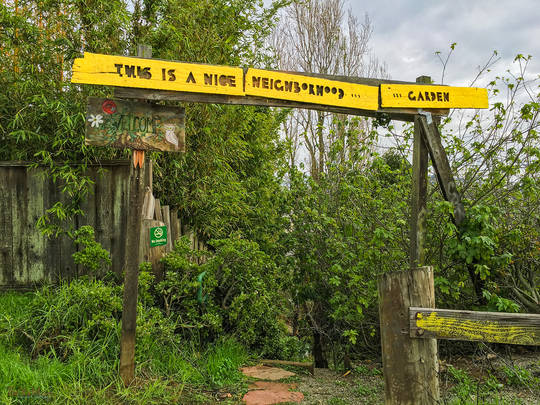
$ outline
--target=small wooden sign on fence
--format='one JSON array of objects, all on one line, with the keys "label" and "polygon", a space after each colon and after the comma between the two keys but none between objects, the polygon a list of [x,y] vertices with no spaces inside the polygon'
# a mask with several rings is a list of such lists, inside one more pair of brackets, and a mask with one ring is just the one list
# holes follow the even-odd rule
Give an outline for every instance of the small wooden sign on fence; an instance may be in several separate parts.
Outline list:
[{"label": "small wooden sign on fence", "polygon": [[96,146],[108,146],[118,148],[129,148],[139,150],[152,150],[172,152],[185,152],[185,112],[183,108],[163,106],[141,102],[126,101],[91,97],[88,102],[86,122],[86,144]]}]

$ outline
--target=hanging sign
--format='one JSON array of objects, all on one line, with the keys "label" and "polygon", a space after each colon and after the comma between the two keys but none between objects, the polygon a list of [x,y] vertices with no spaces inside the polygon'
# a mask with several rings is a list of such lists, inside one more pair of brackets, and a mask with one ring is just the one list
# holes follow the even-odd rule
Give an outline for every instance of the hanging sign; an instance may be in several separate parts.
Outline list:
[{"label": "hanging sign", "polygon": [[390,84],[381,84],[381,105],[383,108],[388,107],[413,108],[432,108],[437,109],[460,108],[489,108],[487,89],[483,88],[456,87],[416,85]]},{"label": "hanging sign", "polygon": [[161,226],[157,227],[151,227],[149,233],[150,231],[150,246],[153,247],[165,245],[167,244],[167,227],[165,226]]},{"label": "hanging sign", "polygon": [[378,87],[326,79],[296,74],[256,69],[248,69],[245,79],[245,91],[247,95],[309,103],[370,110],[378,110]]},{"label": "hanging sign", "polygon": [[237,95],[243,95],[243,69],[235,67],[183,63],[160,60],[98,54],[85,52],[84,57],[75,59],[71,82],[79,83],[118,86],[203,93]]},{"label": "hanging sign", "polygon": [[128,148],[140,150],[152,150],[172,152],[185,152],[185,112],[183,108],[177,107],[168,107],[140,102],[90,97],[87,108],[86,123],[86,144],[96,146],[107,146],[119,148]]}]

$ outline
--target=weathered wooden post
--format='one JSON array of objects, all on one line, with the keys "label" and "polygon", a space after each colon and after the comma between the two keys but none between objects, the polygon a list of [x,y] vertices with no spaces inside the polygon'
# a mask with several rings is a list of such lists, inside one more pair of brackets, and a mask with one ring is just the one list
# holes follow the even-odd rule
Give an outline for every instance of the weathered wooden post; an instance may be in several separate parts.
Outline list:
[{"label": "weathered wooden post", "polygon": [[433,267],[422,267],[416,269],[398,272],[386,273],[380,276],[378,285],[379,295],[379,307],[383,368],[385,383],[385,404],[411,405],[434,404],[439,400],[438,366],[437,343],[436,339],[411,339],[409,335],[409,307],[420,306],[435,307]]},{"label": "weathered wooden post", "polygon": [[[120,348],[120,356],[119,373],[123,383],[127,386],[134,380],[135,372],[135,343],[138,287],[139,259],[140,238],[142,221],[142,210],[145,191],[144,184],[144,172],[142,167],[144,162],[144,153],[139,150],[133,150],[133,163],[130,174],[130,190],[126,248],[126,258],[123,298],[122,326]],[[151,48],[143,45],[138,45],[138,57],[151,58]]]},{"label": "weathered wooden post", "polygon": [[[422,136],[419,119],[417,115],[414,120],[413,162],[411,205],[410,244],[410,268],[414,268],[424,265],[424,247],[425,228],[427,189],[428,161],[428,149]],[[421,76],[416,79],[417,83],[431,84],[431,78],[427,76]]]}]

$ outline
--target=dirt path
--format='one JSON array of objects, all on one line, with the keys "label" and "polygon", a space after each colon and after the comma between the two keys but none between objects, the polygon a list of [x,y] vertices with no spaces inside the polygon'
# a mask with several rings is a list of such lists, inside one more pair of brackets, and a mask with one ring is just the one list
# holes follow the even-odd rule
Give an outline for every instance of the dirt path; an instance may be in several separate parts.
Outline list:
[{"label": "dirt path", "polygon": [[[444,403],[452,404],[467,403],[492,403],[528,405],[533,404],[540,404],[540,356],[534,352],[526,355],[512,357],[512,361],[493,355],[458,357],[442,360],[440,364],[440,377],[441,399]],[[301,369],[294,369],[296,374],[276,379],[275,382],[282,385],[278,388],[284,392],[288,391],[291,395],[288,402],[252,402],[253,405],[277,403],[299,403],[308,405],[337,405],[384,404],[384,383],[380,364],[367,362],[356,366],[353,372],[348,373],[338,372],[327,369],[316,369],[314,377]],[[252,386],[255,390],[264,388],[264,383],[258,387]],[[303,400],[296,394],[303,393]]]}]

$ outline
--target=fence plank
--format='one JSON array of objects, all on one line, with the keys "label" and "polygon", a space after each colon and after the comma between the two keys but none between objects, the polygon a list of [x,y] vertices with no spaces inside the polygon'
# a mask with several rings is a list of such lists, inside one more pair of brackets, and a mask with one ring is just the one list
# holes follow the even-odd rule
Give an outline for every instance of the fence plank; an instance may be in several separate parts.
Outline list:
[{"label": "fence plank", "polygon": [[8,180],[10,168],[4,171],[4,179],[0,182],[0,265],[0,282],[3,284],[12,284],[12,278],[13,258],[12,243],[13,230],[11,208],[12,203],[11,200],[10,185]]},{"label": "fence plank", "polygon": [[27,176],[28,186],[28,192],[33,194],[27,197],[28,205],[28,215],[26,224],[28,236],[28,251],[27,262],[28,273],[26,281],[28,284],[40,281],[44,278],[45,274],[44,263],[41,259],[46,252],[46,239],[36,226],[37,221],[44,211],[44,200],[45,188],[44,175],[43,171],[38,169],[34,170],[28,170]]},{"label": "fence plank", "polygon": [[521,314],[486,312],[410,307],[409,311],[410,329],[410,336],[416,338],[431,338],[455,340],[478,341],[497,343],[528,345],[540,346],[540,314]]},{"label": "fence plank", "polygon": [[155,210],[155,214],[154,218],[159,221],[162,222],[163,222],[163,218],[160,201],[159,199],[155,199],[155,206],[154,204]]},{"label": "fence plank", "polygon": [[11,168],[9,176],[9,182],[11,194],[11,209],[13,232],[12,240],[13,262],[11,272],[12,282],[15,284],[24,284],[25,280],[27,259],[27,252],[25,240],[26,204],[24,192],[26,188],[26,182],[25,171],[18,168]]},{"label": "fence plank", "polygon": [[167,238],[166,251],[167,253],[171,251],[172,249],[172,237],[171,226],[170,211],[170,207],[167,205],[163,206],[162,205],[162,209],[163,223],[164,221],[166,228],[167,226]]}]

